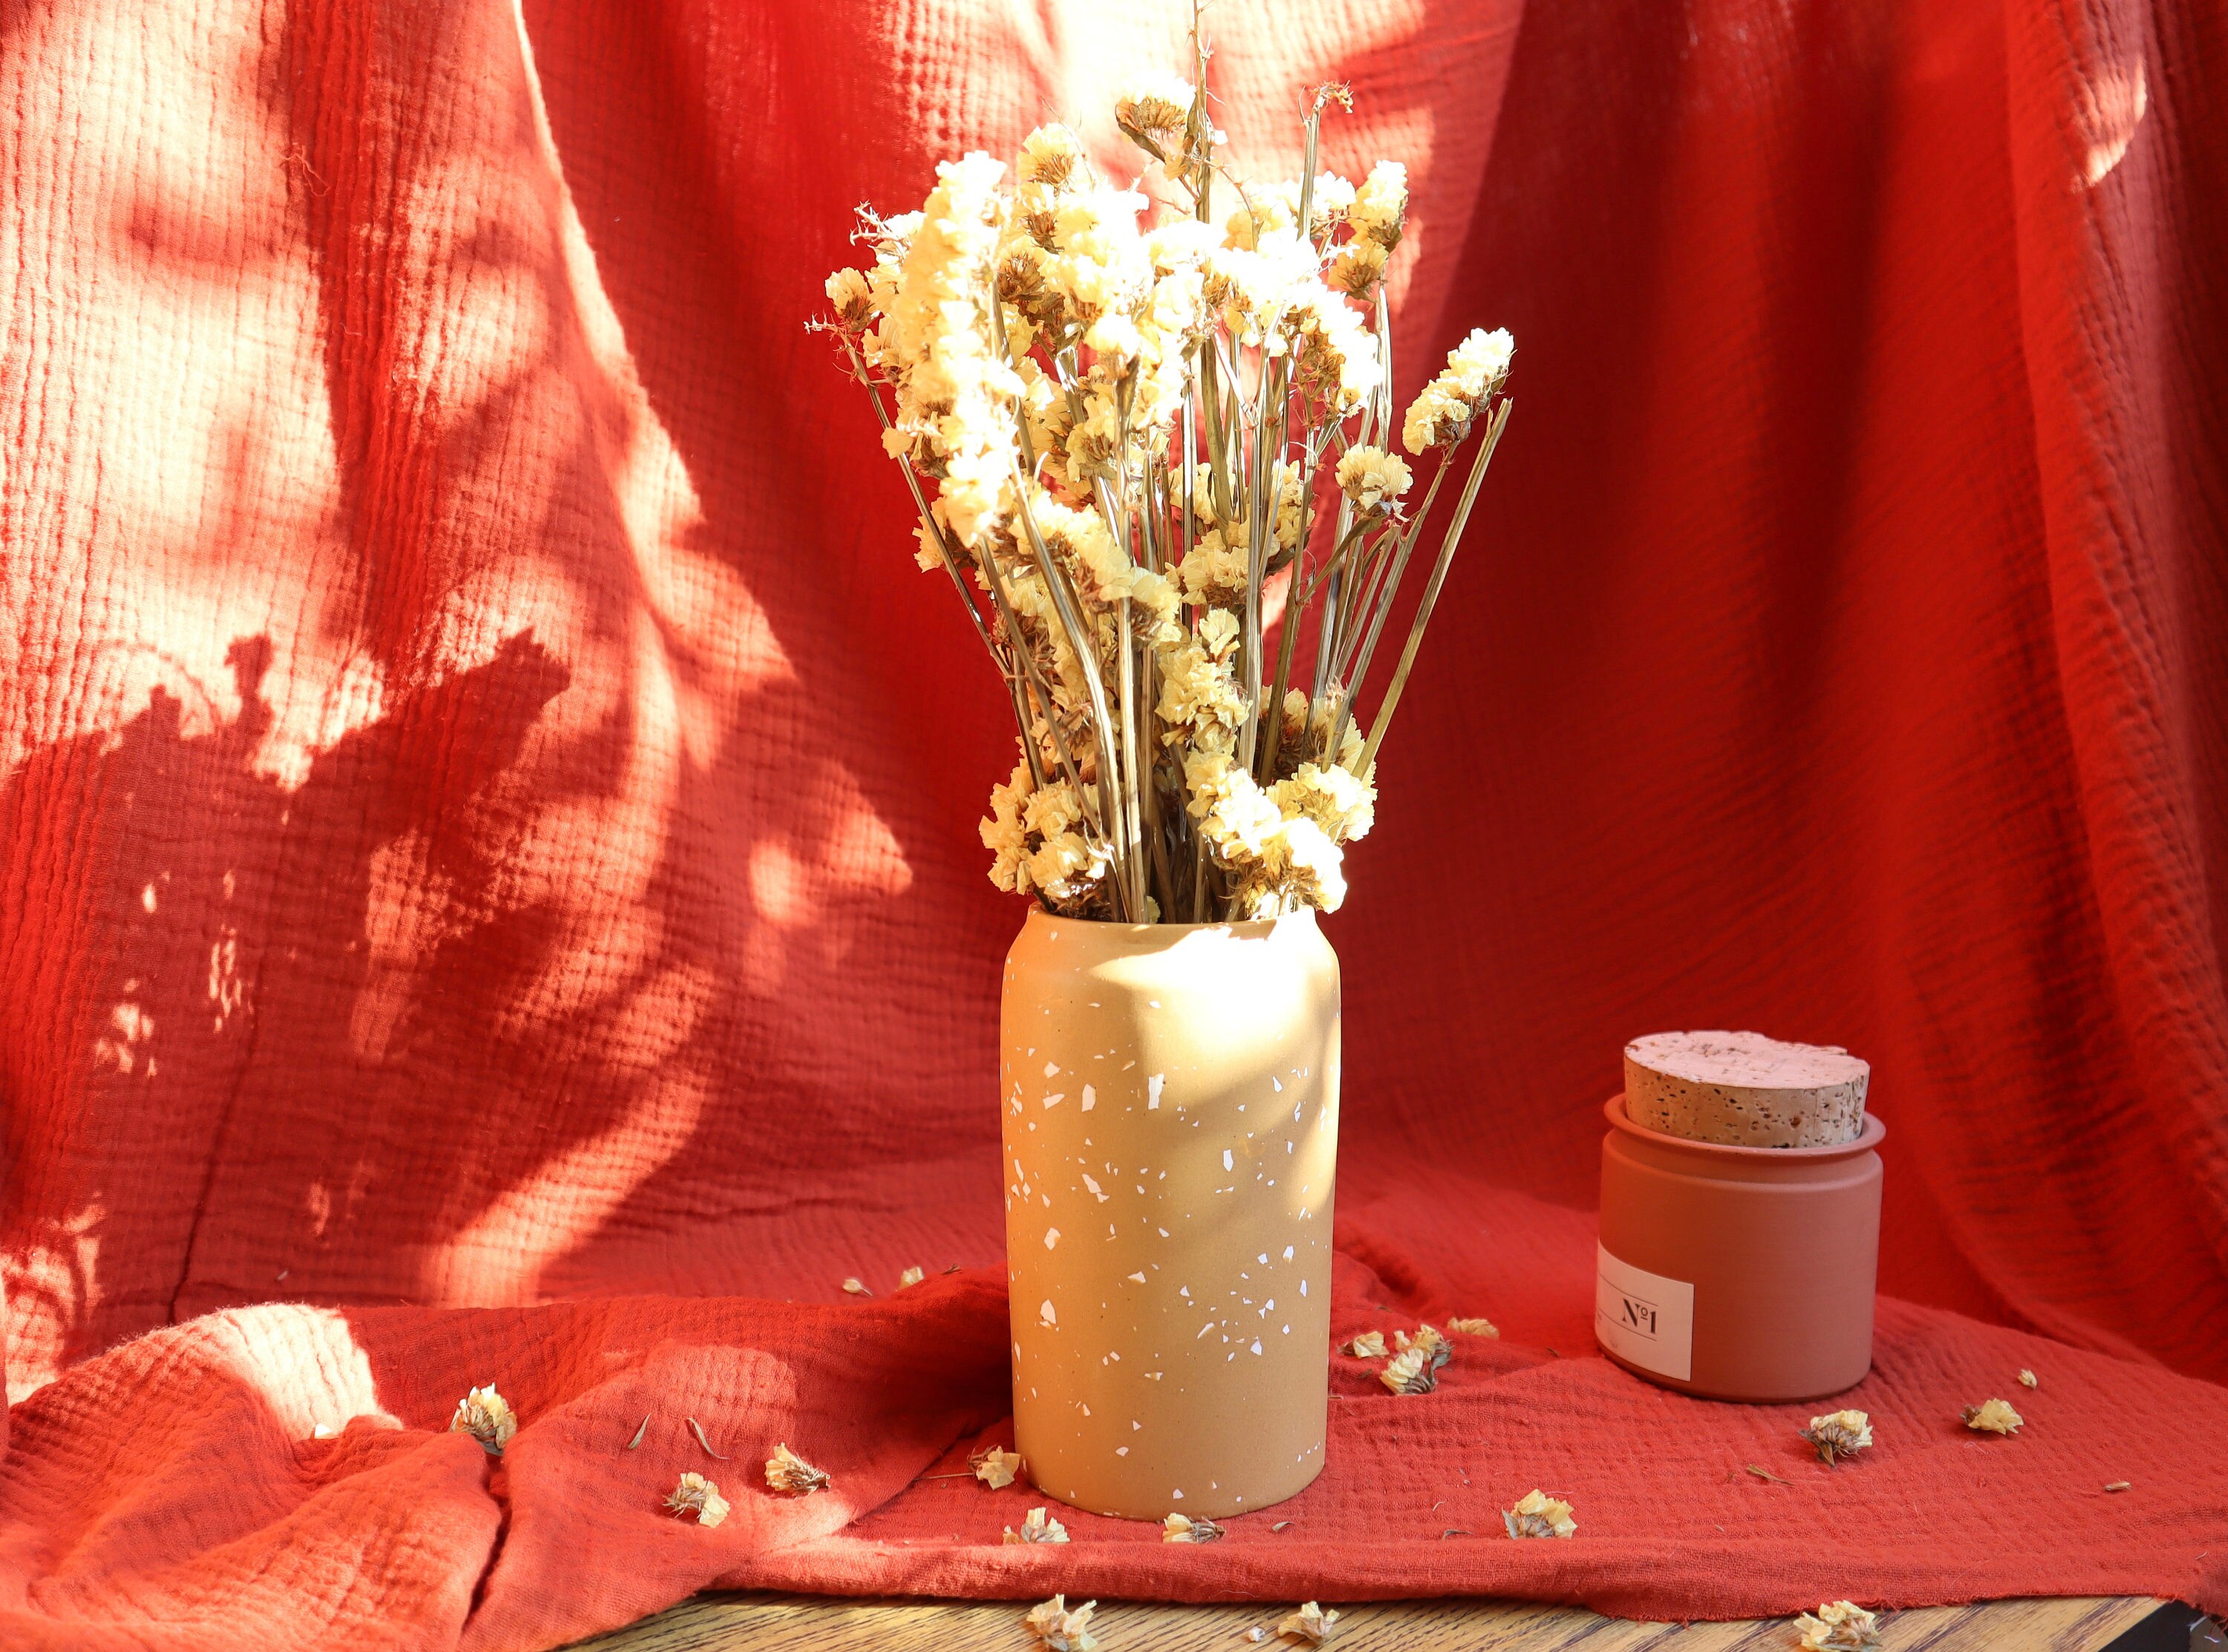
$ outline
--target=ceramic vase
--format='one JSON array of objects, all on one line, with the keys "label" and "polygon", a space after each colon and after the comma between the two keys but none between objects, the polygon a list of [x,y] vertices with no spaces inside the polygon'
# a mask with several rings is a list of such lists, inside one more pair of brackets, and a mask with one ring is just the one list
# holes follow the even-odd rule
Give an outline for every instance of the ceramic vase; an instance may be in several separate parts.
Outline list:
[{"label": "ceramic vase", "polygon": [[1340,990],[1337,960],[1309,911],[1269,921],[1198,925],[1126,925],[1068,920],[1033,909],[1008,956],[1003,984],[1002,1094],[1015,1443],[1032,1484],[1059,1501],[1094,1512],[1140,1519],[1240,1514],[1293,1496],[1323,1466],[1338,1090]]},{"label": "ceramic vase", "polygon": [[1605,1105],[1610,1130],[1604,1142],[1596,1327],[1597,1340],[1610,1360],[1661,1386],[1709,1398],[1757,1402],[1809,1400],[1840,1393],[1861,1381],[1870,1368],[1883,1170],[1876,1149],[1886,1132],[1870,1113],[1857,1141],[1809,1148],[1745,1147],[1693,1140],[1647,1129],[1629,1118],[1621,1093]]}]

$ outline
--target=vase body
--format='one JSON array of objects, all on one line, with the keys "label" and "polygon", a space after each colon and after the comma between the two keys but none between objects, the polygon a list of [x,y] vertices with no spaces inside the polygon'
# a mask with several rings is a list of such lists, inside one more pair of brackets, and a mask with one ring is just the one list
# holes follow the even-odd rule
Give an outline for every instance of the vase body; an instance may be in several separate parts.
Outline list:
[{"label": "vase body", "polygon": [[1031,1483],[1053,1498],[1095,1512],[1155,1521],[1171,1512],[1213,1517],[1258,1508],[1298,1492],[1323,1465],[1340,1043],[1338,962],[1309,912],[1269,921],[1200,925],[1126,925],[1063,919],[1033,909],[1008,956],[1002,993],[1002,1107],[1016,1448]]},{"label": "vase body", "polygon": [[1885,1126],[1869,1113],[1857,1141],[1812,1148],[1744,1147],[1696,1141],[1649,1130],[1629,1119],[1622,1094],[1605,1105],[1610,1130],[1604,1142],[1596,1331],[1607,1356],[1655,1384],[1701,1396],[1757,1403],[1817,1400],[1853,1387],[1870,1369],[1883,1170],[1876,1151]]}]

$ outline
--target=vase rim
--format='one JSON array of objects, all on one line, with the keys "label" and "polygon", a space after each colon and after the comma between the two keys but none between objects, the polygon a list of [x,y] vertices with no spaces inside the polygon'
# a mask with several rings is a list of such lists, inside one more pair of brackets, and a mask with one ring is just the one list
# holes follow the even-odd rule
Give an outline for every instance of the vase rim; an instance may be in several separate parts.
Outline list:
[{"label": "vase rim", "polygon": [[1876,1149],[1886,1133],[1885,1124],[1867,1108],[1860,1136],[1848,1142],[1803,1147],[1749,1146],[1700,1140],[1651,1129],[1633,1119],[1627,1111],[1625,1092],[1619,1091],[1607,1100],[1603,1110],[1610,1126],[1643,1140],[1674,1150],[1687,1151],[1704,1157],[1764,1163],[1821,1163],[1859,1155]]},{"label": "vase rim", "polygon": [[1219,920],[1189,922],[1130,923],[1117,921],[1067,917],[1048,912],[1034,903],[1028,909],[1025,923],[1076,924],[1090,933],[1139,938],[1220,931],[1265,934],[1281,924],[1303,921],[1312,926],[1317,916],[1316,909],[1305,908],[1270,918]]}]

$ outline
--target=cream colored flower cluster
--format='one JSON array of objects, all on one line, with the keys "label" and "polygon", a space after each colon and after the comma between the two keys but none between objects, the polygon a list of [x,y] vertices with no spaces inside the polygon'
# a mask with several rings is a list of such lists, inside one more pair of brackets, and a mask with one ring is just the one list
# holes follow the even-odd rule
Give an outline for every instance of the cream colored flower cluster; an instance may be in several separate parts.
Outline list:
[{"label": "cream colored flower cluster", "polygon": [[1042,892],[1053,909],[1079,914],[1088,904],[1105,869],[1106,848],[1080,830],[1085,817],[1082,800],[1073,787],[1060,780],[1037,787],[1026,762],[1017,763],[1008,781],[992,789],[991,814],[979,824],[980,837],[995,858],[989,876],[999,889],[1022,893]]},{"label": "cream colored flower cluster", "polygon": [[[1321,112],[1346,89],[1320,88],[1309,117],[1305,182],[1239,182],[1194,86],[1171,74],[1136,85],[1116,101],[1115,126],[1144,159],[1130,182],[1100,168],[1074,131],[1050,124],[1028,134],[1010,169],[982,151],[943,164],[919,213],[861,219],[873,263],[828,278],[829,328],[870,394],[920,507],[917,559],[951,576],[1011,696],[1022,755],[980,826],[996,883],[1076,916],[1262,917],[1343,899],[1342,850],[1374,822],[1374,744],[1407,672],[1405,656],[1375,729],[1352,705],[1423,526],[1407,511],[1414,472],[1392,451],[1384,279],[1410,226],[1405,169],[1380,161],[1358,185],[1314,164]],[[1444,453],[1466,437],[1507,377],[1508,335],[1473,333],[1409,411],[1402,432],[1410,454]]]},{"label": "cream colored flower cluster", "polygon": [[[1163,744],[1180,754],[1188,808],[1208,850],[1232,875],[1234,914],[1245,917],[1269,916],[1304,905],[1335,911],[1343,900],[1342,844],[1366,834],[1373,821],[1374,785],[1341,765],[1296,760],[1291,775],[1264,788],[1238,759],[1238,739],[1246,705],[1233,670],[1239,622],[1225,610],[1211,609],[1197,630],[1162,651],[1162,695],[1156,709]],[[1294,689],[1284,706],[1284,749],[1296,758],[1308,748],[1309,696]],[[1316,749],[1328,737],[1329,708],[1316,724]],[[1347,743],[1349,756],[1360,743],[1356,737]]]},{"label": "cream colored flower cluster", "polygon": [[1420,456],[1430,450],[1454,446],[1466,437],[1481,407],[1504,383],[1513,358],[1513,339],[1505,328],[1489,333],[1476,328],[1450,354],[1445,368],[1428,384],[1408,409],[1403,429],[1403,444],[1412,455]]}]

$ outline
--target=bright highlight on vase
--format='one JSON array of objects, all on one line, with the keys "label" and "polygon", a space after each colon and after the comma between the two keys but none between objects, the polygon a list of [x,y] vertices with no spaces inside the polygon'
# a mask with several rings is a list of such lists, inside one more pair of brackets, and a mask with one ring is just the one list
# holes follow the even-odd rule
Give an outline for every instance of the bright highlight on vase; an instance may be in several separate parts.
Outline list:
[{"label": "bright highlight on vase", "polygon": [[[1138,922],[1256,919],[1341,903],[1343,847],[1373,824],[1377,756],[1508,413],[1508,334],[1473,331],[1400,418],[1395,411],[1384,279],[1407,215],[1405,167],[1380,161],[1359,186],[1316,167],[1319,123],[1346,88],[1321,86],[1305,100],[1306,166],[1299,181],[1263,184],[1236,176],[1195,86],[1172,76],[1122,96],[1115,112],[1143,168],[1133,188],[1098,175],[1066,127],[1033,131],[1011,169],[981,151],[944,164],[920,212],[861,218],[874,264],[830,277],[831,332],[873,403],[919,508],[918,560],[947,576],[1010,696],[1021,753],[981,827],[996,883],[1061,915]],[[1386,623],[1420,567],[1431,571],[1396,660]],[[1373,712],[1357,709],[1380,679]]]}]

